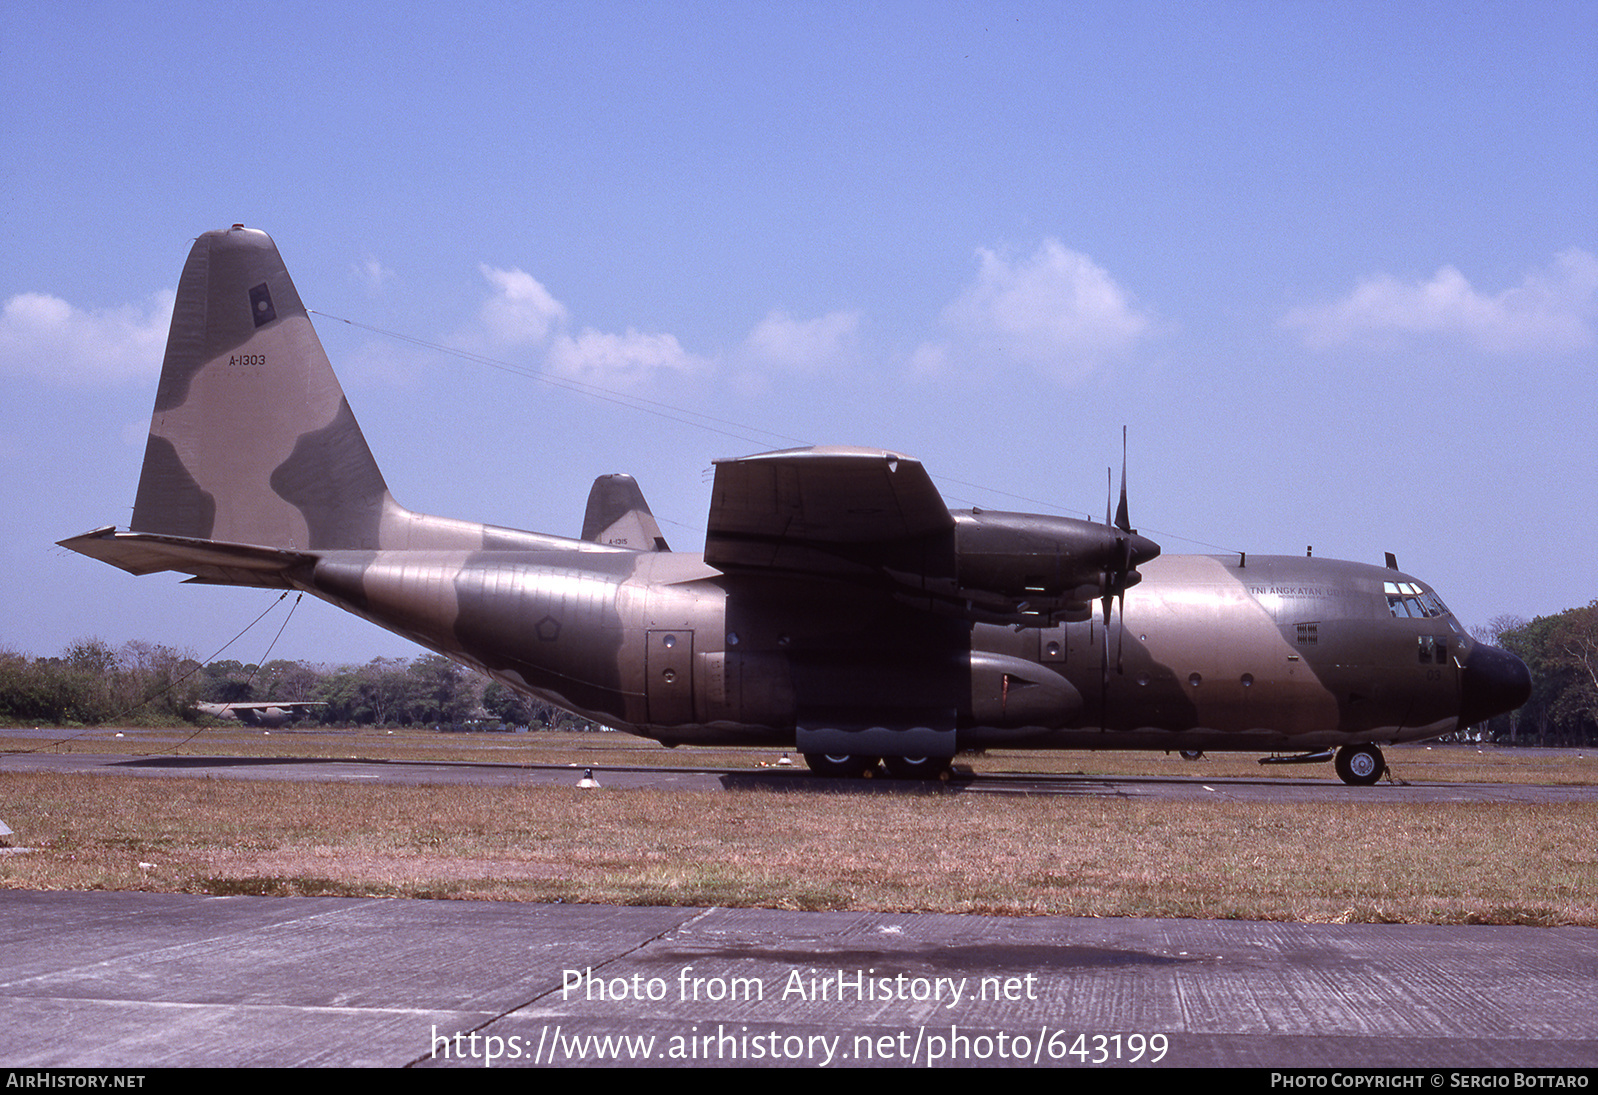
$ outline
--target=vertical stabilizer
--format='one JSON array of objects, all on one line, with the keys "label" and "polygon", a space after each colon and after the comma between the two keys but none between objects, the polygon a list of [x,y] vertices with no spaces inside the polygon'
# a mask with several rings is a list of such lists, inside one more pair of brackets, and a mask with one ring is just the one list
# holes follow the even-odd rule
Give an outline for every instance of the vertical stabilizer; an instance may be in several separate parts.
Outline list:
[{"label": "vertical stabilizer", "polygon": [[385,484],[273,241],[265,232],[236,227],[202,234],[191,250],[180,281],[131,527],[133,531],[292,549],[376,548],[388,495]]},{"label": "vertical stabilizer", "polygon": [[670,551],[658,525],[633,476],[622,474],[599,476],[593,483],[586,508],[581,538],[586,541],[643,551]]}]

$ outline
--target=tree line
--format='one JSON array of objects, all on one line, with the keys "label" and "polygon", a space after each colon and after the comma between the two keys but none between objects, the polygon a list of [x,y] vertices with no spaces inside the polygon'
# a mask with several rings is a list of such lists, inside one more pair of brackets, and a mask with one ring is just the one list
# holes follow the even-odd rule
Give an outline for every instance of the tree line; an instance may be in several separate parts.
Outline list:
[{"label": "tree line", "polygon": [[317,701],[324,706],[308,708],[299,723],[339,726],[448,726],[487,725],[584,730],[597,728],[592,723],[542,702],[524,697],[437,654],[412,659],[378,657],[363,665],[330,666],[278,659],[259,666],[226,659],[202,665],[191,656],[168,647],[135,641],[116,648],[94,638],[71,643],[59,657],[32,657],[0,650],[0,720],[15,725],[161,725],[205,721],[198,704],[280,701]]},{"label": "tree line", "polygon": [[1493,719],[1488,728],[1492,740],[1522,744],[1574,746],[1598,745],[1598,599],[1586,606],[1527,621],[1519,617],[1498,617],[1481,635],[1521,658],[1530,670],[1533,686],[1531,699],[1516,712]]}]

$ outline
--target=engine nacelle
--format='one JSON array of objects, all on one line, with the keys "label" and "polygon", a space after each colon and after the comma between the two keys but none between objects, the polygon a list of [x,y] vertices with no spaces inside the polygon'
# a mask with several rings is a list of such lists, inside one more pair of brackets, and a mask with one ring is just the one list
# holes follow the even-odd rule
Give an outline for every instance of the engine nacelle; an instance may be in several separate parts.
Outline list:
[{"label": "engine nacelle", "polygon": [[955,574],[949,596],[962,598],[992,614],[1020,616],[1020,622],[1082,617],[1091,600],[1115,594],[1141,580],[1134,567],[1159,555],[1159,545],[1140,535],[1084,520],[1052,516],[972,510],[955,512]]}]

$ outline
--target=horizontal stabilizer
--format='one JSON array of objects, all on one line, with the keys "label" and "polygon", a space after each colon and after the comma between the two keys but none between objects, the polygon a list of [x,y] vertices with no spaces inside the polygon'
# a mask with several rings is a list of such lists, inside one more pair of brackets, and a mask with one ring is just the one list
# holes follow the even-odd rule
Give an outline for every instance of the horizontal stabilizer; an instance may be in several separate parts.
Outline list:
[{"label": "horizontal stabilizer", "polygon": [[314,566],[316,554],[267,547],[212,541],[150,533],[119,532],[110,526],[58,542],[62,546],[140,576],[161,571],[185,572],[206,583],[273,588],[293,588],[287,574],[293,569]]}]

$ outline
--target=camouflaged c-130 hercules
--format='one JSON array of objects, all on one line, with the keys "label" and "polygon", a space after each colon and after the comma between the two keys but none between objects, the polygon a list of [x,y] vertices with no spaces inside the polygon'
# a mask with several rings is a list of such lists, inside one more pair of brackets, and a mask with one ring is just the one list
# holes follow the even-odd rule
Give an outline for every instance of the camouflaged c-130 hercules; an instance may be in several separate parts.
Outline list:
[{"label": "camouflaged c-130 hercules", "polygon": [[130,530],[98,529],[60,543],[138,575],[173,569],[201,582],[305,590],[531,695],[603,723],[668,743],[741,743],[796,747],[819,773],[941,777],[959,748],[989,747],[1292,751],[1337,750],[1338,772],[1349,783],[1374,783],[1385,767],[1377,744],[1433,738],[1521,705],[1530,693],[1526,666],[1505,652],[1470,638],[1427,584],[1389,567],[1298,557],[1168,556],[1129,527],[1124,480],[1115,522],[947,508],[919,461],[884,450],[818,446],[717,462],[704,556],[670,552],[636,483],[625,475],[597,479],[578,540],[413,513],[390,495],[274,243],[265,233],[238,226],[199,237],[183,270]]}]

